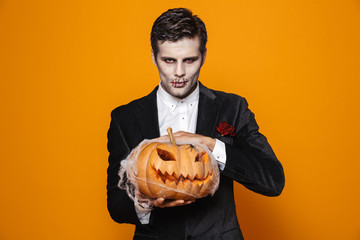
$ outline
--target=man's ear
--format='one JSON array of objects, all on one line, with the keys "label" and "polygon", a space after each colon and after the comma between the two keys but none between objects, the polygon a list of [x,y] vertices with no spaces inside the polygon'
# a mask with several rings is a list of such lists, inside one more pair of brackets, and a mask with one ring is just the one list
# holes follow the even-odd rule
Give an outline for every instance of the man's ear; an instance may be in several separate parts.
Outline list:
[{"label": "man's ear", "polygon": [[204,54],[203,52],[201,65],[202,67],[204,65],[207,54],[207,49],[205,49]]},{"label": "man's ear", "polygon": [[155,55],[153,49],[151,49],[151,55],[153,64],[157,67],[157,63]]}]

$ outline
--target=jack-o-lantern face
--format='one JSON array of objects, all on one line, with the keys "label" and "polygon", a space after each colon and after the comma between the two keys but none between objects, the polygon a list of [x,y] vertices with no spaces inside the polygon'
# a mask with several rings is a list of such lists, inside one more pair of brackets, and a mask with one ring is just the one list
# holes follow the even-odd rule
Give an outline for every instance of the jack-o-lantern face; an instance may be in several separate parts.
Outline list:
[{"label": "jack-o-lantern face", "polygon": [[137,165],[137,177],[139,191],[151,198],[181,199],[186,200],[200,198],[209,195],[215,184],[213,178],[214,172],[209,155],[200,146],[188,144],[184,145],[169,144],[154,142],[149,144],[139,153]]}]

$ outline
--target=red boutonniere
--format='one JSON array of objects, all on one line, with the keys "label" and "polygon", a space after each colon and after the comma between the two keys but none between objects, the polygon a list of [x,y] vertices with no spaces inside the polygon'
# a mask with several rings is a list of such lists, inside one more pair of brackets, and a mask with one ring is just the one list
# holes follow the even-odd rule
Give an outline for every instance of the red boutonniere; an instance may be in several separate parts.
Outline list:
[{"label": "red boutonniere", "polygon": [[224,136],[228,135],[232,137],[233,137],[237,134],[235,134],[235,130],[234,126],[228,123],[228,121],[223,121],[225,122],[220,122],[218,126],[217,125],[216,130],[222,135],[220,136]]}]

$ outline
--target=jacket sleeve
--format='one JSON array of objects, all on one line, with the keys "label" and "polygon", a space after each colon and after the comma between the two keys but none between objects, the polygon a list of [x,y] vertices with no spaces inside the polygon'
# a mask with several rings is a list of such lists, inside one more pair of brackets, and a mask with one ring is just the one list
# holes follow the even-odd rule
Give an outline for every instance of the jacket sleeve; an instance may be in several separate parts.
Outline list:
[{"label": "jacket sleeve", "polygon": [[247,188],[257,193],[268,196],[279,196],[283,189],[285,181],[283,169],[281,164],[278,160],[274,153],[265,136],[259,132],[259,128],[255,120],[254,115],[249,109],[245,99],[242,97],[238,106],[238,113],[234,123],[236,134],[233,140],[233,144],[226,143],[226,152],[227,158],[225,167],[222,174],[235,180],[243,185]]},{"label": "jacket sleeve", "polygon": [[109,157],[108,159],[109,165],[107,171],[108,176],[107,179],[107,205],[109,213],[113,220],[119,223],[124,223],[141,224],[138,218],[135,210],[134,203],[128,196],[125,190],[122,190],[118,187],[119,177],[118,173],[120,168],[120,161],[125,158],[130,153],[130,149],[125,139],[119,123],[117,117],[120,111],[114,110],[111,115],[111,120],[110,127],[108,131],[108,143],[107,145],[109,153]]}]

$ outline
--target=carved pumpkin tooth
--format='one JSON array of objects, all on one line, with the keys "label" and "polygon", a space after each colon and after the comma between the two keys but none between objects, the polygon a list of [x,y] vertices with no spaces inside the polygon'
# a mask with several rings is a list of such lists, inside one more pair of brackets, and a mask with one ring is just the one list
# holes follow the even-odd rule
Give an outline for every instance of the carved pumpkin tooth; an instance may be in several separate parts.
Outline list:
[{"label": "carved pumpkin tooth", "polygon": [[165,170],[169,175],[173,175],[174,169],[174,168],[173,164],[171,164],[167,163],[169,164],[164,164],[163,166]]},{"label": "carved pumpkin tooth", "polygon": [[178,185],[177,186],[177,187],[180,193],[181,191],[181,193],[187,191],[187,181],[183,180],[185,181],[179,181]]},{"label": "carved pumpkin tooth", "polygon": [[196,179],[203,179],[204,177],[204,171],[205,171],[203,167],[197,167],[196,172],[197,172],[195,176]]},{"label": "carved pumpkin tooth", "polygon": [[161,167],[160,169],[163,174],[167,173],[168,169],[167,164],[166,162],[162,162]]},{"label": "carved pumpkin tooth", "polygon": [[196,180],[197,181],[192,182],[192,192],[198,193],[201,187],[199,184],[200,181]]},{"label": "carved pumpkin tooth", "polygon": [[177,169],[174,169],[173,174],[174,177],[179,178],[180,174],[179,168],[175,168]]},{"label": "carved pumpkin tooth", "polygon": [[189,178],[192,180],[194,180],[196,177],[196,172],[193,172],[193,175]]},{"label": "carved pumpkin tooth", "polygon": [[192,182],[190,180],[186,179],[185,179],[184,183],[185,191],[190,192],[192,189]]},{"label": "carved pumpkin tooth", "polygon": [[155,170],[159,170],[159,169],[161,165],[161,161],[157,160],[155,161],[154,161],[153,165]]},{"label": "carved pumpkin tooth", "polygon": [[175,170],[172,174],[173,177],[177,179],[178,177],[178,175]]},{"label": "carved pumpkin tooth", "polygon": [[213,184],[211,183],[213,182],[208,179],[207,179],[203,181],[203,184],[199,193],[199,196],[203,197],[209,194],[208,190],[210,186],[211,187]]},{"label": "carved pumpkin tooth", "polygon": [[169,185],[170,188],[174,189],[175,188],[176,190],[177,185],[175,181],[173,183],[172,181]]}]

